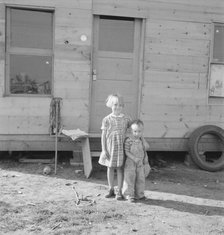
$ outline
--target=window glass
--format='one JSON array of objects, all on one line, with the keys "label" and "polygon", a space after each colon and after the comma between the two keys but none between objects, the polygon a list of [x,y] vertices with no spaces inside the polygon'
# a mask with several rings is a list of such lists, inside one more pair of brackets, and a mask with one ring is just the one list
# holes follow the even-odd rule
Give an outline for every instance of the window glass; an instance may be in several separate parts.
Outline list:
[{"label": "window glass", "polygon": [[214,26],[214,41],[213,56],[213,60],[216,61],[224,62],[224,25],[218,24]]},{"label": "window glass", "polygon": [[52,13],[48,12],[40,11],[29,10],[17,9],[11,9],[10,21],[11,25],[11,46],[16,47],[35,48],[48,49],[52,49]]},{"label": "window glass", "polygon": [[99,29],[99,50],[107,51],[126,52],[133,52],[134,36],[134,19],[130,18],[109,17],[105,17],[101,16],[100,18]]},{"label": "window glass", "polygon": [[6,94],[31,94],[50,95],[52,92],[52,85],[53,41],[53,11],[36,9],[23,9],[12,7],[7,7],[6,25],[7,31],[6,62]]},{"label": "window glass", "polygon": [[51,94],[51,87],[49,79],[51,76],[52,58],[48,56],[38,56],[18,55],[10,55],[10,92],[13,94],[25,94],[23,93],[30,94]]}]

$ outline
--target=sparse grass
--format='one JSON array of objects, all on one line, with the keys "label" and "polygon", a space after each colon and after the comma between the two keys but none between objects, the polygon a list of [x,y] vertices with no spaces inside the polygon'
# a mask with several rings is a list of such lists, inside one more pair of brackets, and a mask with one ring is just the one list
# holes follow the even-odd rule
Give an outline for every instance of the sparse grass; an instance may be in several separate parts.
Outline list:
[{"label": "sparse grass", "polygon": [[68,201],[64,201],[60,202],[47,202],[33,206],[14,207],[10,207],[6,204],[2,203],[0,204],[1,214],[1,221],[0,225],[1,231],[10,232],[18,231],[30,227],[30,231],[34,231],[37,233],[47,229],[56,235],[63,234],[81,234],[83,231],[83,229],[87,230],[91,228],[93,224],[97,224],[102,223],[109,220],[121,220],[126,216],[120,212],[116,212],[115,210],[109,210],[109,212],[107,208],[98,208],[97,205],[84,205],[76,206],[74,202]]},{"label": "sparse grass", "polygon": [[[58,170],[57,175],[43,176],[42,171],[44,164],[21,164],[15,161],[1,161],[0,168],[0,233],[10,235],[14,234],[31,235],[42,234],[57,235],[75,235],[104,234],[139,234],[173,234],[173,228],[178,229],[178,234],[189,234],[189,228],[193,234],[213,234],[215,231],[221,234],[223,227],[223,207],[196,205],[185,202],[176,201],[169,198],[165,200],[158,198],[150,198],[150,191],[155,191],[173,194],[182,197],[188,196],[223,201],[223,171],[214,173],[202,171],[197,169],[190,169],[180,162],[169,162],[168,166],[156,167],[147,179],[146,184],[146,189],[148,201],[131,204],[127,202],[104,198],[104,194],[107,192],[106,169],[99,169],[96,167],[90,179],[86,179],[83,174],[75,174],[75,167],[64,165],[58,165]],[[80,201],[78,205],[73,188],[75,185]],[[163,226],[160,225],[163,220]],[[143,232],[147,229],[147,233]]]}]

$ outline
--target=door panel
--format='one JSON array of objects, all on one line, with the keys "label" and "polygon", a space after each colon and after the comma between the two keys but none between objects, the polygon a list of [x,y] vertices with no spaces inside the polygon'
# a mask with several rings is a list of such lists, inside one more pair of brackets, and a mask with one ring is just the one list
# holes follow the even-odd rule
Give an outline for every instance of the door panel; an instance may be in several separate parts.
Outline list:
[{"label": "door panel", "polygon": [[106,80],[116,80],[118,81],[122,79],[122,81],[128,80],[132,80],[133,78],[132,68],[133,66],[132,59],[128,59],[112,58],[99,58],[98,60],[100,64],[100,65],[98,68],[98,74]]},{"label": "door panel", "polygon": [[141,28],[141,22],[139,19],[118,17],[95,16],[94,20],[93,51],[93,75],[91,99],[90,128],[90,132],[95,133],[100,133],[100,130],[102,119],[112,111],[105,106],[105,101],[109,94],[118,93],[124,97],[125,105],[124,112],[131,116],[132,118],[136,118],[138,109],[137,105],[138,103],[139,79],[138,75],[139,73],[139,55]]}]

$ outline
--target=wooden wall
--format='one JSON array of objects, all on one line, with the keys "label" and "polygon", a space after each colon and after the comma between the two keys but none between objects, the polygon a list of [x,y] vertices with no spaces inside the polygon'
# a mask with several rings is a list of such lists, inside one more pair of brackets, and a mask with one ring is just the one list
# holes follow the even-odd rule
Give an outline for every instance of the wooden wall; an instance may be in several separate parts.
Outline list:
[{"label": "wooden wall", "polygon": [[[4,53],[5,47],[5,4],[14,4],[24,6],[50,7],[55,9],[55,13],[54,18],[55,22],[54,31],[54,56],[53,87],[54,97],[60,97],[63,99],[61,112],[62,116],[62,123],[65,129],[72,129],[79,128],[88,132],[89,114],[89,94],[90,78],[91,56],[92,10],[92,1],[90,0],[28,0],[0,0],[0,134],[48,134],[49,126],[49,114],[51,97],[26,97],[22,96],[14,97],[4,97],[4,88],[5,80],[4,69],[5,57]],[[79,39],[82,34],[87,35],[87,41],[83,42]]]},{"label": "wooden wall", "polygon": [[139,17],[145,20],[146,24],[145,35],[143,76],[140,113],[140,117],[145,123],[145,136],[155,138],[181,138],[188,137],[192,130],[202,125],[209,124],[214,124],[224,128],[224,98],[208,100],[208,76],[209,70],[210,48],[212,37],[212,22],[224,22],[224,0],[218,0],[154,0],[94,0],[93,8],[95,13],[99,14],[105,12],[108,14],[132,16]]},{"label": "wooden wall", "polygon": [[[137,17],[145,20],[145,26],[143,74],[140,112],[140,117],[145,123],[145,136],[153,138],[185,138],[196,127],[207,124],[214,124],[224,128],[224,99],[208,100],[208,81],[210,50],[212,35],[212,22],[224,22],[224,0],[218,0],[83,0],[0,0],[0,124],[0,134],[48,134],[50,98],[28,97],[3,97],[4,83],[5,18],[4,4],[13,4],[49,7],[55,7],[55,37],[54,60],[54,96],[63,98],[62,111],[62,121],[65,128],[70,129],[78,128],[88,131],[89,117],[89,106],[91,59],[91,47],[92,13],[97,14]],[[87,41],[82,43],[79,37],[83,34],[87,35]]]}]

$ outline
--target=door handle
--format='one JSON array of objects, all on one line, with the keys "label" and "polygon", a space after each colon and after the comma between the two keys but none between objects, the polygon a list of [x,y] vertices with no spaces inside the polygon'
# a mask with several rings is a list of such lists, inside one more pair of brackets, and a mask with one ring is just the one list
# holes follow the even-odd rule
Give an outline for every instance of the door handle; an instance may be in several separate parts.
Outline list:
[{"label": "door handle", "polygon": [[93,69],[92,73],[92,77],[93,81],[96,81],[97,80],[96,69]]}]

